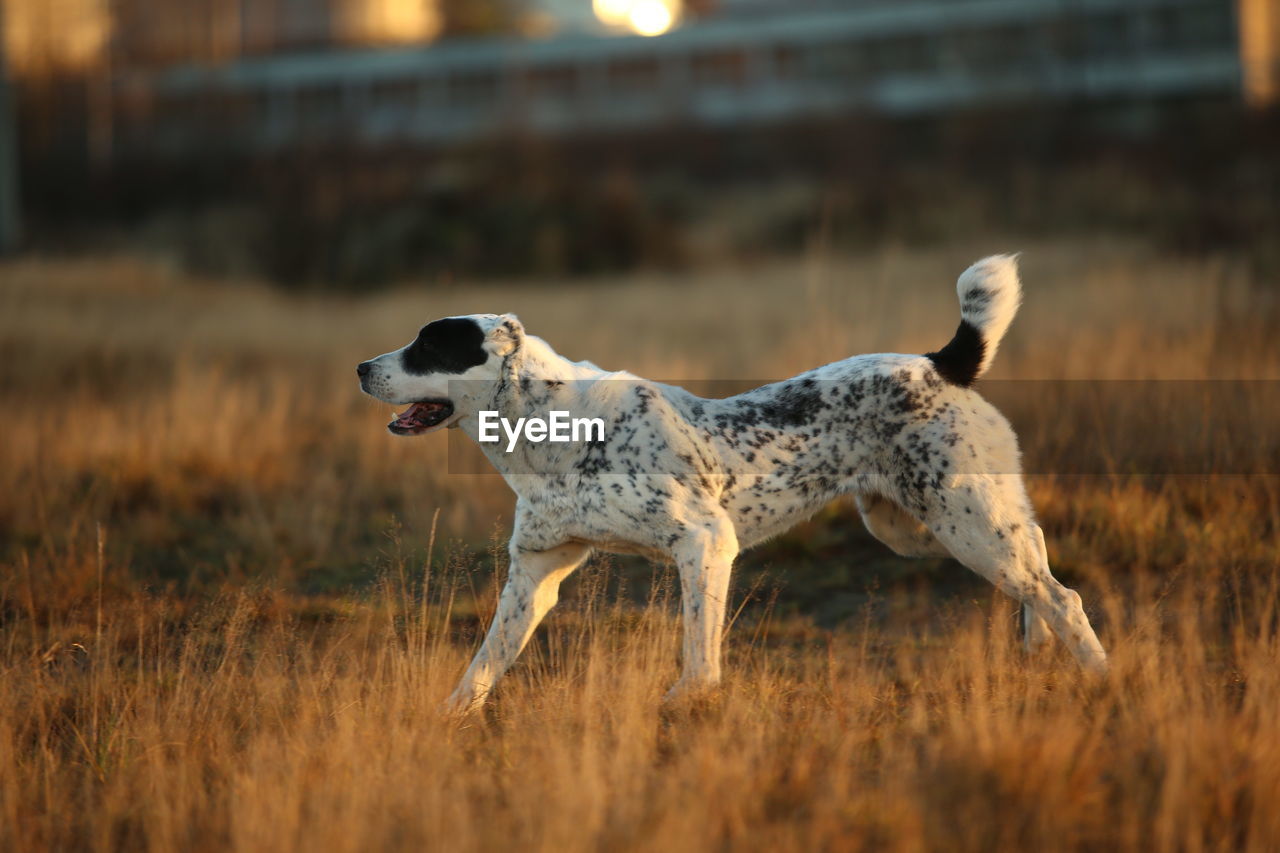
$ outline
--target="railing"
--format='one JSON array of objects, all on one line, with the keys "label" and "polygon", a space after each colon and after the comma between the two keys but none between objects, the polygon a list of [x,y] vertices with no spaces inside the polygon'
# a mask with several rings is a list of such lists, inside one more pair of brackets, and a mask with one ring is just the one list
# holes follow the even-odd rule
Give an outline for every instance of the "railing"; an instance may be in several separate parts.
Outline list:
[{"label": "railing", "polygon": [[253,60],[216,68],[191,67],[121,79],[116,89],[126,146],[177,152],[193,144],[269,150],[333,137],[370,143],[445,143],[518,131],[555,134],[680,122],[722,125],[864,110],[896,114],[933,114],[973,105],[1046,98],[1155,97],[1240,91],[1240,68],[1233,5],[1219,0],[932,0],[772,18],[710,21],[654,39],[574,37],[542,41],[450,43],[410,50],[307,55]]}]

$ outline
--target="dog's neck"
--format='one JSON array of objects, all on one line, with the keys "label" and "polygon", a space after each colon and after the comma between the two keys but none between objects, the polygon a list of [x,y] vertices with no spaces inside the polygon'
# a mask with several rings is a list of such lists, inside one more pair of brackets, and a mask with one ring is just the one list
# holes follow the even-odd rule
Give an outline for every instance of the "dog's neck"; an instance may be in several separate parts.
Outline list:
[{"label": "dog's neck", "polygon": [[577,392],[575,383],[599,378],[609,374],[588,362],[574,362],[560,355],[544,339],[527,335],[522,341],[520,347],[505,360],[495,395],[502,408],[510,408],[509,414],[517,416],[528,414],[553,402],[568,403]]},{"label": "dog's neck", "polygon": [[467,420],[474,421],[474,416],[483,410],[496,410],[504,417],[513,419],[534,414],[545,415],[548,408],[571,408],[578,391],[574,384],[613,375],[588,362],[573,362],[559,354],[541,338],[525,335],[518,349],[505,358],[496,380],[463,383],[453,394],[456,403],[469,416]]},{"label": "dog's neck", "polygon": [[564,411],[577,414],[581,406],[583,390],[590,381],[615,375],[602,370],[589,362],[573,362],[555,352],[553,348],[539,337],[525,336],[518,349],[505,358],[498,379],[478,383],[465,383],[467,387],[452,395],[464,415],[457,423],[458,428],[476,442],[498,471],[503,474],[519,493],[522,483],[507,475],[561,473],[567,469],[569,457],[580,455],[585,448],[576,445],[521,442],[513,453],[505,452],[506,438],[497,444],[479,441],[479,414],[483,411],[495,411],[512,425],[524,418],[547,418],[552,411]]},{"label": "dog's neck", "polygon": [[558,353],[544,340],[536,336],[526,335],[511,364],[521,378],[527,377],[532,380],[567,382],[595,378],[606,373],[588,362],[573,362]]}]

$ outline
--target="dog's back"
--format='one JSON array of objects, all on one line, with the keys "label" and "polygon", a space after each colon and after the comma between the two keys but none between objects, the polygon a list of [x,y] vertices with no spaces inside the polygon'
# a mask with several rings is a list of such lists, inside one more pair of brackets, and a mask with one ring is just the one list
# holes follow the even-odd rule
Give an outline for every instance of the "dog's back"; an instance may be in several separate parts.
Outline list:
[{"label": "dog's back", "polygon": [[922,355],[876,354],[855,356],[727,399],[706,400],[676,389],[662,388],[665,394],[714,449],[715,466],[704,466],[706,474],[717,474],[718,499],[733,520],[740,540],[746,546],[781,532],[844,493],[883,495],[911,509],[922,505],[923,492],[958,474],[1019,473],[1017,439],[1004,417],[969,387],[988,368],[1019,304],[1022,293],[1013,256],[995,256],[972,265],[958,280],[962,319],[953,340],[937,352]]}]

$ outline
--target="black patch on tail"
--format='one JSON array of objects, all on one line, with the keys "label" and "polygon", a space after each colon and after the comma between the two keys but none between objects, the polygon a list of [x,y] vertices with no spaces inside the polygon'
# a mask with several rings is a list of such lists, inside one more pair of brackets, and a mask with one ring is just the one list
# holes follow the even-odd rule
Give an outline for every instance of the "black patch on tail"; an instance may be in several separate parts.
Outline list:
[{"label": "black patch on tail", "polygon": [[930,359],[939,373],[946,381],[959,386],[968,387],[976,380],[985,352],[985,344],[980,331],[966,320],[961,320],[958,329],[950,342],[937,352],[926,353],[925,357]]}]

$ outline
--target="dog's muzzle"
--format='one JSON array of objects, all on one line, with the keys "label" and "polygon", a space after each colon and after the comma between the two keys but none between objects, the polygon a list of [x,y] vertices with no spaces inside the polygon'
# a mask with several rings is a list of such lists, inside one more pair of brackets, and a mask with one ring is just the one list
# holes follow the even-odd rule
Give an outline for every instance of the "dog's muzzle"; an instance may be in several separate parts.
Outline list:
[{"label": "dog's muzzle", "polygon": [[[388,425],[388,430],[394,434],[404,436],[419,435],[430,431],[444,424],[454,413],[454,405],[447,399],[427,399],[412,403],[408,409],[400,413]],[[371,380],[375,380],[373,360],[359,363],[356,368],[362,392],[378,399],[386,401],[383,395],[371,386]]]},{"label": "dog's muzzle", "polygon": [[388,426],[389,431],[397,435],[417,435],[431,430],[441,425],[453,415],[455,409],[449,400],[427,400],[414,403],[405,411],[399,414]]}]

